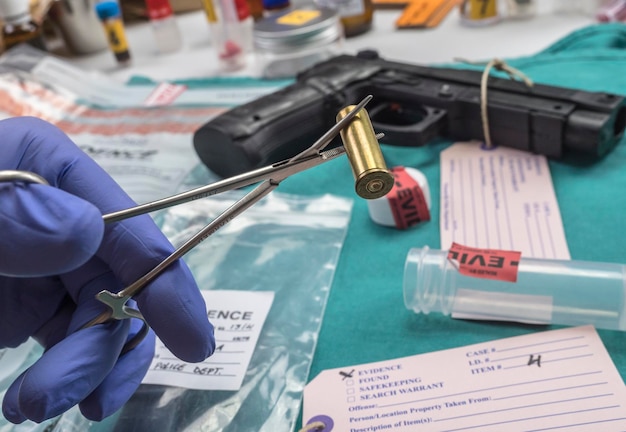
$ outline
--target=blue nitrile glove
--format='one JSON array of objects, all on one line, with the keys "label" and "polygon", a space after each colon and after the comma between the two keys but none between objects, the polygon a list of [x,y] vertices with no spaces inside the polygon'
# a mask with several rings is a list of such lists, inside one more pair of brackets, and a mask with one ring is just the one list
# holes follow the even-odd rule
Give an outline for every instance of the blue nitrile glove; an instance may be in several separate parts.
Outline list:
[{"label": "blue nitrile glove", "polygon": [[[36,118],[22,117],[0,121],[0,170],[9,169],[31,171],[43,176],[50,184],[0,183],[0,348],[17,346],[32,336],[44,346],[45,351],[41,358],[12,384],[3,400],[3,413],[9,421],[16,423],[29,419],[39,422],[58,415],[77,404],[88,419],[99,420],[118,410],[136,390],[150,365],[154,350],[153,332],[137,347],[120,357],[122,346],[141,326],[137,319],[113,322],[80,330],[82,326],[107,308],[94,298],[100,290],[118,291],[149,271],[174,249],[148,215],[106,225],[102,221],[103,214],[133,206],[133,202],[107,174],[56,127]],[[152,328],[172,352],[183,360],[197,362],[206,359],[214,350],[213,328],[208,320],[204,301],[188,268],[179,260],[135,297],[139,308]]]}]

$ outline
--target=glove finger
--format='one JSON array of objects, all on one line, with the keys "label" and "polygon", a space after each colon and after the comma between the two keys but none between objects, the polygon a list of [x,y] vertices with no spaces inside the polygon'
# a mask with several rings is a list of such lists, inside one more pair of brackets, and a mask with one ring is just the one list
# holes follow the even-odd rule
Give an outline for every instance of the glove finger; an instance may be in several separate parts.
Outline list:
[{"label": "glove finger", "polygon": [[19,390],[22,386],[22,382],[28,371],[23,371],[6,391],[3,401],[2,408],[3,416],[9,421],[15,424],[20,424],[27,420],[27,418],[19,409],[19,405],[17,402],[19,399]]},{"label": "glove finger", "polygon": [[97,257],[90,260],[78,270],[59,276],[65,288],[75,288],[71,283],[80,285],[78,292],[82,295],[72,299],[72,305],[58,310],[55,316],[34,335],[47,350],[34,365],[30,367],[21,379],[13,383],[4,399],[3,408],[9,421],[18,421],[25,418],[38,422],[57,416],[83,400],[97,388],[113,368],[127,338],[130,325],[127,319],[100,325],[73,332],[106,307],[95,298],[97,292],[106,288],[119,290],[119,283],[108,268]]},{"label": "glove finger", "polygon": [[91,203],[53,187],[36,184],[12,183],[0,183],[0,233],[0,274],[11,276],[44,276],[62,273],[78,267],[95,254],[99,247],[104,231],[104,224],[99,210]]},{"label": "glove finger", "polygon": [[[6,119],[0,122],[0,135],[6,143],[23,143],[14,148],[15,157],[7,163],[15,168],[33,171],[43,176],[52,185],[91,202],[104,214],[135,205],[132,201],[110,177],[96,163],[80,150],[62,131],[50,124],[34,118]],[[183,360],[192,361],[201,361],[210,355],[214,348],[213,329],[208,320],[204,301],[190,272],[184,263],[180,260],[166,271],[169,276],[162,275],[147,287],[138,299],[140,306],[148,321],[169,349]],[[143,215],[106,226],[103,241],[97,255],[105,262],[124,285],[129,285],[150,270],[171,253],[173,248],[148,215]]]},{"label": "glove finger", "polygon": [[[115,290],[120,284],[102,262],[95,258],[82,268],[74,272],[72,277],[63,275],[77,284],[82,278],[95,277],[90,282],[83,281],[81,293],[86,301],[77,306],[70,300],[34,337],[48,349],[44,355],[48,362],[45,366],[41,360],[36,363],[38,370],[33,367],[10,387],[3,405],[4,414],[10,421],[17,422],[23,421],[27,418],[37,421],[41,421],[58,415],[77,403],[85,416],[92,420],[100,420],[118,410],[132,395],[140,384],[148,369],[154,355],[155,337],[153,331],[134,349],[118,359],[116,355],[100,357],[91,361],[86,359],[94,369],[88,372],[80,361],[74,367],[67,365],[67,372],[60,371],[61,375],[71,376],[73,380],[79,381],[80,385],[68,385],[68,380],[63,376],[57,378],[50,384],[42,383],[36,372],[49,376],[45,371],[59,360],[51,359],[58,345],[65,346],[68,339],[93,329],[111,326],[133,327],[131,333],[125,332],[121,333],[124,338],[123,343],[127,342],[141,327],[141,320],[131,320],[96,326],[65,337],[69,333],[88,317],[101,310],[102,305],[95,297],[95,293],[107,287]],[[118,329],[111,336],[111,345],[118,341],[115,346],[106,346],[98,340],[86,339],[81,343],[92,348],[101,345],[104,352],[119,353],[123,345],[119,343]],[[23,390],[32,387],[32,382],[41,385],[37,391]],[[87,374],[91,380],[86,382],[76,371]],[[83,350],[76,355],[90,355],[91,349]],[[47,394],[33,401],[32,394]],[[55,386],[66,391],[54,392]],[[49,402],[55,400],[62,401],[55,405]],[[129,306],[136,307],[131,299]]]},{"label": "glove finger", "polygon": [[[78,404],[84,416],[90,420],[99,421],[118,410],[129,399],[139,386],[149,367],[154,356],[155,344],[155,337],[154,332],[150,331],[139,345],[119,358],[111,371],[95,389]],[[95,257],[79,269],[61,276],[64,283],[69,292],[75,293],[74,300],[78,305],[68,326],[68,334],[79,330],[87,323],[108,307],[96,299],[96,294],[101,291],[107,289],[115,292],[122,288],[120,283],[104,262]],[[123,321],[130,324],[131,330],[126,342],[132,338],[141,328],[142,322],[136,319]],[[136,308],[136,303],[130,299],[126,306]]]},{"label": "glove finger", "polygon": [[115,292],[120,291],[123,287],[121,283],[106,264],[96,256],[89,260],[86,264],[75,270],[64,274],[59,277],[63,285],[77,306],[77,307],[67,331],[68,334],[78,331],[86,324],[102,313],[109,310],[108,306],[97,299],[97,294],[104,290]]},{"label": "glove finger", "polygon": [[189,282],[194,280],[190,271],[185,264],[179,262],[174,264],[139,294],[135,298],[144,317],[168,349],[181,359],[188,362],[199,362],[204,360],[214,352],[215,347],[214,330],[208,319],[204,300],[195,285]]},{"label": "glove finger", "polygon": [[[200,362],[213,353],[215,346],[213,335],[213,328],[208,319],[205,302],[189,269],[183,260],[178,260],[169,267],[135,296],[144,317],[165,345],[177,356],[183,360],[191,362]],[[105,236],[98,254],[111,268],[126,287],[131,284],[154,268],[173,251],[173,247],[148,216],[140,216],[107,226]]]},{"label": "glove finger", "polygon": [[[112,370],[100,385],[79,404],[80,409],[84,416],[90,420],[99,421],[120,409],[131,397],[136,391],[148,370],[154,356],[155,346],[155,335],[151,330],[141,343],[136,347],[120,357]],[[140,320],[132,319],[129,340],[140,330],[142,324]]]},{"label": "glove finger", "polygon": [[49,321],[68,298],[67,292],[58,278],[10,278],[0,276],[0,348],[11,347],[16,347],[25,341]]},{"label": "glove finger", "polygon": [[[73,301],[67,296],[66,301],[52,318],[33,335],[34,339],[38,341],[43,347],[50,347],[55,345],[64,338],[73,312],[75,308]],[[19,389],[21,388],[23,379],[28,371],[24,371],[13,383],[6,391],[2,408],[3,414],[7,420],[17,424],[24,422],[27,419],[21,411],[17,409],[19,397]]]},{"label": "glove finger", "polygon": [[[167,270],[141,293],[137,297],[139,304],[139,308],[149,324],[161,338],[169,349],[178,354],[183,360],[195,362],[204,360],[207,356],[203,350],[198,350],[193,345],[203,334],[190,337],[180,331],[186,327],[193,328],[197,316],[186,312],[188,306],[181,298],[176,291],[181,281],[181,274],[186,275],[188,280],[193,280],[192,276],[186,266],[182,266],[178,271]],[[116,293],[122,288],[115,276],[104,262],[95,257],[79,269],[60,276],[64,285],[79,308],[74,314],[70,325],[69,332],[75,332],[107,308],[106,306],[96,299],[96,294],[105,289]],[[211,353],[214,349],[213,328],[209,323],[210,328],[209,339],[202,339],[207,344]],[[206,309],[202,301],[203,315],[206,322]],[[175,268],[180,264],[174,263]]]},{"label": "glove finger", "polygon": [[105,378],[113,368],[128,334],[129,325],[128,320],[96,326],[73,333],[49,349],[17,380],[9,387],[3,402],[3,413],[10,422],[18,423],[26,419],[38,422],[60,415],[87,397]]}]

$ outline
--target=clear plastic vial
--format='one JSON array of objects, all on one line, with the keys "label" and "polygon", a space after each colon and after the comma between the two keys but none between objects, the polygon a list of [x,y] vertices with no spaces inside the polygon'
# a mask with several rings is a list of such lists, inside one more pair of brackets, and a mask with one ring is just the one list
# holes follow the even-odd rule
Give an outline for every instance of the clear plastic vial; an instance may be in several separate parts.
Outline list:
[{"label": "clear plastic vial", "polygon": [[251,14],[249,6],[246,0],[235,0],[235,5],[238,19],[240,23],[242,38],[243,48],[245,52],[249,53],[253,52],[253,32],[254,20]]},{"label": "clear plastic vial", "polygon": [[521,258],[518,265],[517,282],[511,282],[468,276],[459,273],[454,263],[447,258],[448,251],[425,248],[410,249],[405,264],[403,288],[405,305],[408,309],[426,314],[433,312],[462,317],[547,324],[572,325],[593,325],[598,328],[613,330],[626,330],[626,266],[621,264],[579,261]]},{"label": "clear plastic vial", "polygon": [[509,0],[507,4],[507,18],[512,19],[526,19],[534,17],[537,13],[535,0]]},{"label": "clear plastic vial", "polygon": [[626,19],[626,0],[613,0],[613,1],[603,6],[597,11],[596,15],[596,19],[601,22],[617,22],[622,21]]},{"label": "clear plastic vial", "polygon": [[176,51],[180,49],[182,45],[182,37],[171,7],[169,0],[145,0],[149,18],[152,26],[158,51],[162,53],[167,53]]},{"label": "clear plastic vial", "polygon": [[203,5],[207,20],[209,24],[211,35],[211,41],[217,56],[220,72],[229,73],[245,67],[246,63],[246,33],[245,28],[240,19],[241,10],[237,8],[236,0],[203,0]]}]

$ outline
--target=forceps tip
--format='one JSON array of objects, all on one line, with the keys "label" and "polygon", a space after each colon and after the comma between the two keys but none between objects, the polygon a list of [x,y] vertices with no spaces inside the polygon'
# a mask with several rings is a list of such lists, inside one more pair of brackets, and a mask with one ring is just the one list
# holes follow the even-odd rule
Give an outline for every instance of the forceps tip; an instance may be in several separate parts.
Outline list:
[{"label": "forceps tip", "polygon": [[334,125],[338,128],[335,132],[336,136],[339,132],[339,130],[343,129],[356,115],[363,108],[373,99],[373,95],[368,95],[363,98],[360,102],[355,105],[353,109]]}]

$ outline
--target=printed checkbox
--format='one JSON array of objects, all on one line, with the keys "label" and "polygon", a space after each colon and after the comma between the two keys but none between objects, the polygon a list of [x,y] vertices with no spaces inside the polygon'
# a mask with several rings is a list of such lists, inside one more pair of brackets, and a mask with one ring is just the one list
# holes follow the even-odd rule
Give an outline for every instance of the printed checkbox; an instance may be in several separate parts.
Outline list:
[{"label": "printed checkbox", "polygon": [[355,389],[353,388],[348,388],[346,391],[347,394],[353,394],[355,393]]},{"label": "printed checkbox", "polygon": [[354,384],[354,380],[350,379],[349,379],[345,381],[347,387],[348,386],[353,386]]},{"label": "printed checkbox", "polygon": [[352,403],[355,402],[355,397],[353,396],[349,396],[348,398],[347,396],[347,401],[348,403]]}]

